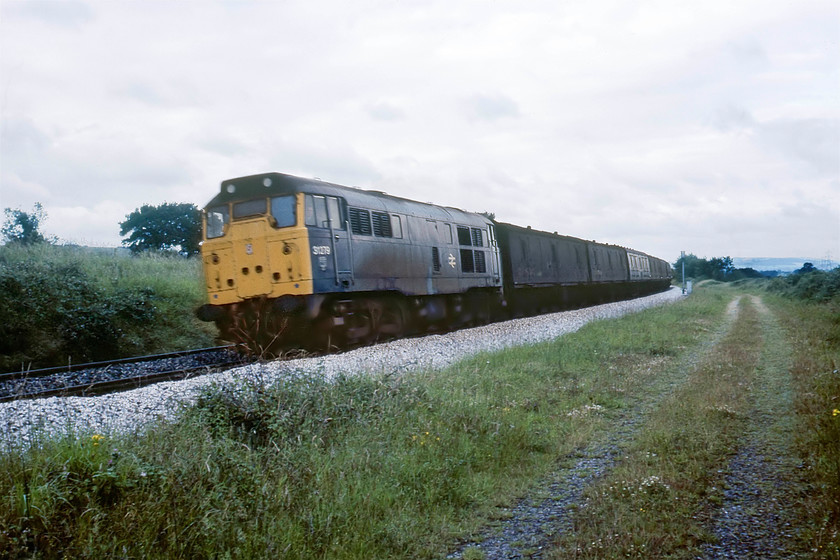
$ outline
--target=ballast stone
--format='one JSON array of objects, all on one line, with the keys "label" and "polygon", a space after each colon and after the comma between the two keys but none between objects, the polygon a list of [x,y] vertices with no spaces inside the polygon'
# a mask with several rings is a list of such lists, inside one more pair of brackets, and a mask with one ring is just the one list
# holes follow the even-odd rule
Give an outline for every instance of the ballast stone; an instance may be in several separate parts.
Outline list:
[{"label": "ballast stone", "polygon": [[214,384],[221,385],[246,380],[268,385],[285,377],[304,375],[329,379],[341,374],[402,374],[423,370],[442,369],[475,354],[547,341],[577,330],[591,321],[615,318],[674,301],[683,297],[680,288],[673,287],[668,291],[640,298],[568,311],[512,320],[446,333],[399,340],[337,354],[292,360],[252,364],[217,373],[180,381],[164,382],[130,391],[94,397],[56,397],[0,403],[0,423],[4,445],[15,447],[33,444],[39,435],[49,436],[67,433],[84,434],[96,433],[105,435],[138,432],[157,420],[174,421],[184,407],[192,404],[203,389]]}]

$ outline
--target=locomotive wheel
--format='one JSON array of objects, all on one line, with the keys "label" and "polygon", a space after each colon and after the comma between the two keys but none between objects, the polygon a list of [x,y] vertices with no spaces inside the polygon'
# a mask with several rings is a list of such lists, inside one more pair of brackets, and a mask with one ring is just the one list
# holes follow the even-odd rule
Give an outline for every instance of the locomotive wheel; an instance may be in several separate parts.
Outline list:
[{"label": "locomotive wheel", "polygon": [[375,324],[377,339],[388,339],[402,336],[406,331],[408,312],[408,306],[401,299],[395,298],[389,298],[379,303],[378,318]]},{"label": "locomotive wheel", "polygon": [[400,298],[392,297],[388,298],[362,298],[355,300],[342,316],[344,327],[336,328],[332,326],[333,317],[329,317],[318,335],[323,339],[326,333],[335,342],[337,334],[341,339],[340,343],[346,345],[359,345],[372,344],[378,341],[392,339],[402,336],[406,331],[409,316],[407,303]]},{"label": "locomotive wheel", "polygon": [[304,345],[308,350],[330,352],[341,348],[346,345],[346,338],[344,335],[344,329],[336,329],[334,325],[334,317],[331,315],[321,317],[312,324],[309,341]]},{"label": "locomotive wheel", "polygon": [[491,319],[490,298],[485,293],[475,293],[470,296],[468,300],[470,308],[471,319],[471,323],[475,325],[484,325],[489,323]]}]

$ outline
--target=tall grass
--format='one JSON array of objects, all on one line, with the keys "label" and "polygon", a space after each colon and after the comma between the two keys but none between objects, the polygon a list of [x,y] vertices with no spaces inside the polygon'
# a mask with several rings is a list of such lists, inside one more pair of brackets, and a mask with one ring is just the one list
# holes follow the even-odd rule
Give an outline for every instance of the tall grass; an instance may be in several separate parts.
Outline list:
[{"label": "tall grass", "polygon": [[806,537],[812,544],[815,558],[840,559],[840,304],[819,305],[811,303],[803,305],[779,298],[773,303],[783,311],[779,314],[794,348],[792,374],[795,396],[797,447],[809,480],[808,497],[804,504],[805,515],[812,521],[806,528]]},{"label": "tall grass", "polygon": [[175,350],[213,344],[214,330],[194,318],[194,311],[204,300],[199,260],[157,254],[132,257],[122,251],[73,247],[60,247],[43,244],[29,247],[0,246],[0,312],[5,320],[0,325],[0,369],[11,370]]},{"label": "tall grass", "polygon": [[[669,381],[687,375],[679,366],[706,345],[719,326],[732,292],[725,287],[699,291],[681,302],[617,320],[597,322],[554,342],[473,357],[448,369],[401,376],[342,376],[333,380],[300,375],[267,387],[257,377],[209,390],[175,424],[159,424],[137,435],[77,434],[59,439],[44,438],[26,449],[8,448],[0,459],[0,557],[241,558],[439,558],[500,516],[498,506],[508,506],[577,449],[607,437],[626,410],[670,392]],[[748,310],[727,343],[732,351],[676,393],[640,444],[626,453],[640,461],[638,470],[614,472],[627,485],[599,488],[614,504],[630,535],[650,535],[659,521],[672,528],[681,520],[689,522],[684,543],[659,549],[686,550],[708,537],[693,519],[695,503],[714,497],[715,466],[744,419],[744,404],[734,384],[758,358],[754,314]],[[837,357],[832,345],[802,374],[803,428],[802,449],[811,449],[816,500],[809,523],[827,548],[836,542],[836,505],[829,500],[836,490],[831,412],[838,385],[824,367]],[[814,319],[813,341],[834,337],[823,316]],[[638,510],[662,510],[652,517]],[[679,461],[671,464],[671,448]]]},{"label": "tall grass", "polygon": [[401,377],[360,377],[348,375],[332,381],[300,376],[267,388],[254,379],[209,391],[174,425],[158,425],[141,436],[94,438],[88,433],[5,455],[2,462],[0,528],[9,540],[0,554],[71,556],[283,558],[437,558],[497,515],[497,506],[510,505],[536,479],[550,471],[558,460],[611,428],[611,416],[655,383],[655,370],[642,364],[666,362],[692,346],[718,321],[724,300],[714,297],[700,298],[618,320],[594,323],[555,342],[478,356],[449,369]]}]

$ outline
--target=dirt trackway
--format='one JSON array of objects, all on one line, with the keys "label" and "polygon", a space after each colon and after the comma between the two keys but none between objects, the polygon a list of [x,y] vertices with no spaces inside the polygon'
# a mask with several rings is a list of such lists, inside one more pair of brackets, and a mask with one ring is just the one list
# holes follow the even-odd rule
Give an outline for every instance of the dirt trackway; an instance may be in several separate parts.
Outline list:
[{"label": "dirt trackway", "polygon": [[[710,529],[720,542],[704,547],[704,559],[737,558],[797,558],[787,547],[794,530],[793,515],[788,506],[794,501],[797,462],[792,447],[792,391],[789,373],[790,348],[776,319],[758,296],[747,296],[749,303],[757,309],[761,318],[762,350],[761,364],[751,391],[753,404],[748,427],[741,438],[737,452],[729,462],[725,476],[727,488],[724,501],[718,508]],[[472,542],[462,544],[449,558],[461,558],[468,548],[478,548],[486,559],[542,558],[557,535],[572,529],[571,516],[587,486],[605,474],[620,457],[622,447],[632,440],[649,411],[685,382],[701,363],[714,358],[715,348],[728,333],[738,317],[744,299],[740,296],[733,299],[728,306],[723,323],[698,349],[659,371],[659,384],[635,405],[624,410],[614,429],[578,452],[572,466],[561,466],[507,513],[507,518]]]}]

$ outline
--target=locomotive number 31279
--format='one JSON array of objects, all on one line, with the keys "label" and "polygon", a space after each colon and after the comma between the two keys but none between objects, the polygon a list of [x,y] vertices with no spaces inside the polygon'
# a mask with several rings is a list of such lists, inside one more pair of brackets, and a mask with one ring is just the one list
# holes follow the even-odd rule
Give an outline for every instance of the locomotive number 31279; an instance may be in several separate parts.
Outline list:
[{"label": "locomotive number 31279", "polygon": [[331,247],[329,246],[312,246],[312,251],[313,255],[330,255],[331,253]]}]

